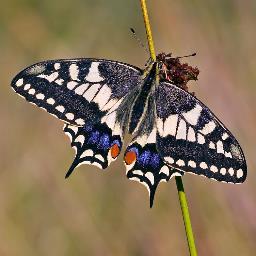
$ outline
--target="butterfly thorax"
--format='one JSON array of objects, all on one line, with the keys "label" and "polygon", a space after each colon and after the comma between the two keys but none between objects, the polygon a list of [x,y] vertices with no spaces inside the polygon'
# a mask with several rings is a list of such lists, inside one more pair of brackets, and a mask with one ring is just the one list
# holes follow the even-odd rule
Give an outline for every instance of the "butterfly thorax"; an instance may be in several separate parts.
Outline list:
[{"label": "butterfly thorax", "polygon": [[132,106],[132,110],[130,116],[129,129],[128,129],[130,134],[133,134],[139,127],[146,113],[145,111],[147,108],[149,96],[154,92],[154,89],[156,85],[157,77],[156,78],[157,70],[157,62],[154,62],[151,67],[149,71],[146,73],[145,78],[141,81],[143,81],[140,91],[134,102]]}]

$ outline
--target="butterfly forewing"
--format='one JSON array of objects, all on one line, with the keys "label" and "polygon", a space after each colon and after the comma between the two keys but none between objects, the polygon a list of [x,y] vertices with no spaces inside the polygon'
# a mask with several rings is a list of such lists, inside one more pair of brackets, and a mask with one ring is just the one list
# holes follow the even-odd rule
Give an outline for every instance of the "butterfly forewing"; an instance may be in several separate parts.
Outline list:
[{"label": "butterfly forewing", "polygon": [[224,126],[208,108],[192,95],[174,85],[164,82],[157,87],[155,95],[156,102],[157,124],[157,145],[158,151],[165,162],[174,168],[180,169],[184,171],[206,176],[206,177],[221,181],[235,183],[241,183],[246,179],[247,171],[246,164],[242,150],[235,138]]},{"label": "butterfly forewing", "polygon": [[21,72],[13,79],[12,84],[13,89],[20,95],[30,102],[35,104],[50,113],[70,124],[78,126],[82,126],[88,121],[99,121],[110,108],[124,97],[134,88],[137,86],[140,79],[141,72],[138,68],[122,63],[107,60],[87,59],[75,59],[73,60],[63,60],[47,61],[35,64],[27,68]]},{"label": "butterfly forewing", "polygon": [[46,61],[31,66],[22,71],[13,79],[12,84],[13,89],[27,100],[32,103],[44,109],[67,123],[64,128],[64,132],[71,138],[71,146],[75,148],[76,152],[76,156],[67,174],[68,177],[76,167],[82,164],[92,164],[104,169],[117,157],[121,149],[124,133],[128,121],[129,109],[134,99],[138,92],[141,78],[141,70],[130,65],[114,61],[94,59],[77,59],[73,60],[66,60]]}]

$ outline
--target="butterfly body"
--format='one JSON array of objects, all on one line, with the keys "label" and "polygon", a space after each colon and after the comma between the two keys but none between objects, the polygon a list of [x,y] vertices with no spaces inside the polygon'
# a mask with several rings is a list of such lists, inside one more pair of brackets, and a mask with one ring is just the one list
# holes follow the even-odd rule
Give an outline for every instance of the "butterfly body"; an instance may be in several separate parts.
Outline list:
[{"label": "butterfly body", "polygon": [[76,156],[66,176],[67,178],[76,167],[82,164],[93,164],[103,169],[107,168],[112,161],[116,160],[121,151],[125,133],[130,133],[133,137],[124,154],[124,161],[126,168],[126,174],[129,179],[135,180],[146,186],[150,194],[150,203],[152,207],[155,192],[158,185],[161,181],[167,181],[174,176],[183,174],[187,172],[202,175],[220,181],[235,183],[240,183],[244,181],[247,173],[246,164],[242,150],[235,138],[206,106],[188,92],[166,81],[159,81],[158,75],[159,63],[154,61],[144,72],[140,69],[131,65],[115,61],[96,59],[74,59],[72,60],[59,60],[42,62],[31,66],[19,73],[12,81],[12,86],[14,90],[28,101],[40,107],[65,122],[64,131],[71,139],[71,145],[76,151]]}]

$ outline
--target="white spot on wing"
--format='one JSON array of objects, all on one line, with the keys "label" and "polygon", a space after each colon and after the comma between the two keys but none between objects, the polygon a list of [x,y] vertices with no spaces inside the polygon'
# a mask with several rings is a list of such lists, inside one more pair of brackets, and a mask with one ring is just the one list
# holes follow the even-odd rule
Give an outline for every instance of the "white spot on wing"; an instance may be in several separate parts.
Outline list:
[{"label": "white spot on wing", "polygon": [[229,137],[227,133],[223,133],[222,138],[222,140],[225,140]]},{"label": "white spot on wing", "polygon": [[174,159],[171,157],[164,157],[164,160],[168,163],[173,164],[174,163]]},{"label": "white spot on wing", "polygon": [[106,85],[106,84],[101,87],[103,88],[101,88],[96,96],[93,101],[99,105],[99,109],[101,109],[106,105],[109,100],[110,97],[112,93],[110,88]]},{"label": "white spot on wing", "polygon": [[216,166],[212,165],[210,168],[211,171],[215,173],[218,172],[218,168]]},{"label": "white spot on wing", "polygon": [[211,121],[206,124],[205,125],[200,131],[202,134],[206,135],[210,133],[215,129],[216,125],[214,121]]},{"label": "white spot on wing", "polygon": [[40,93],[36,95],[36,98],[39,99],[43,100],[45,98],[44,94]]},{"label": "white spot on wing", "polygon": [[216,148],[214,143],[212,142],[209,143],[209,148],[214,149]]},{"label": "white spot on wing", "polygon": [[177,162],[176,160],[176,164],[180,166],[185,166],[185,162],[183,160],[179,159]]},{"label": "white spot on wing", "polygon": [[196,168],[196,163],[194,161],[190,160],[189,162],[188,160],[188,166],[191,166],[192,168]]},{"label": "white spot on wing", "polygon": [[220,173],[223,175],[227,174],[226,173],[226,168],[221,167],[223,168],[220,169]]},{"label": "white spot on wing", "polygon": [[228,171],[231,176],[235,175],[234,174],[234,169],[233,168],[229,168],[229,170]]},{"label": "white spot on wing", "polygon": [[88,149],[84,151],[80,157],[81,158],[90,156],[88,157],[91,157],[93,156],[93,151],[90,149]]},{"label": "white spot on wing", "polygon": [[95,158],[96,158],[103,162],[105,162],[104,158],[101,156],[103,155],[97,154],[96,153]]},{"label": "white spot on wing", "polygon": [[160,170],[159,174],[160,173],[163,173],[167,175],[168,177],[170,173],[169,174],[169,169],[165,164]]},{"label": "white spot on wing", "polygon": [[78,83],[74,81],[71,81],[67,83],[67,87],[69,90],[73,90]]},{"label": "white spot on wing", "polygon": [[198,103],[193,109],[187,112],[182,114],[183,116],[186,120],[188,122],[193,125],[196,125],[200,116],[202,109],[202,108]]},{"label": "white spot on wing", "polygon": [[113,129],[115,125],[116,117],[116,112],[112,112],[111,114],[107,115],[102,118],[101,122],[105,122],[111,130],[112,129]]},{"label": "white spot on wing", "polygon": [[51,105],[53,105],[55,102],[56,101],[52,98],[48,98],[46,102]]},{"label": "white spot on wing", "polygon": [[31,88],[33,89],[31,89],[27,92],[32,95],[36,94],[35,93],[35,89]]},{"label": "white spot on wing", "polygon": [[187,137],[188,141],[195,142],[196,141],[195,132],[193,128],[191,127],[189,127],[188,132],[188,136]]},{"label": "white spot on wing", "polygon": [[92,62],[91,66],[89,70],[89,73],[87,75],[85,79],[90,82],[99,82],[104,80],[105,79],[101,77],[99,71],[98,67],[100,63],[98,62]]},{"label": "white spot on wing", "polygon": [[60,105],[58,105],[57,107],[56,105],[56,110],[58,110],[58,111],[63,113],[65,110],[64,106]]},{"label": "white spot on wing", "polygon": [[217,144],[217,153],[221,153],[224,154],[223,144],[222,141],[218,141]]},{"label": "white spot on wing", "polygon": [[16,82],[16,86],[19,87],[23,85],[23,79],[22,78],[20,79]]},{"label": "white spot on wing", "polygon": [[38,77],[43,78],[49,81],[49,82],[53,82],[58,76],[58,72],[55,72],[49,75],[46,75],[42,74],[38,75]]},{"label": "white spot on wing", "polygon": [[74,118],[74,114],[72,113],[67,113],[65,116],[68,118],[66,119],[73,120]]},{"label": "white spot on wing", "polygon": [[186,140],[186,123],[185,121],[181,119],[179,123],[178,130],[177,129],[176,139],[182,139]]},{"label": "white spot on wing", "polygon": [[79,118],[74,121],[79,125],[84,125],[85,123],[83,119]]},{"label": "white spot on wing", "polygon": [[99,84],[93,84],[83,95],[83,96],[88,102],[92,102],[91,101],[94,97],[98,91],[100,86],[102,85]]},{"label": "white spot on wing", "polygon": [[31,85],[30,84],[26,84],[24,87],[24,90],[26,90],[30,89]]},{"label": "white spot on wing", "polygon": [[56,79],[55,82],[56,83],[59,85],[62,85],[64,81],[63,79]]},{"label": "white spot on wing", "polygon": [[155,143],[156,141],[156,129],[155,127],[149,135],[147,139],[147,143]]},{"label": "white spot on wing", "polygon": [[[164,122],[163,133],[163,137],[170,135],[175,136],[176,132],[177,125],[178,119],[178,115],[170,115]],[[179,127],[181,125],[180,123]],[[182,121],[185,123],[183,120]],[[186,128],[186,123],[185,126]]]},{"label": "white spot on wing", "polygon": [[71,64],[69,68],[69,73],[72,80],[79,80],[78,77],[79,73],[79,69],[77,65],[75,64]]},{"label": "white spot on wing", "polygon": [[243,172],[242,169],[238,169],[240,170],[237,170],[237,178],[241,178],[243,176]]},{"label": "white spot on wing", "polygon": [[60,63],[55,63],[54,66],[55,70],[61,69],[60,68]]},{"label": "white spot on wing", "polygon": [[141,176],[143,176],[143,172],[140,170],[133,170],[133,174]]},{"label": "white spot on wing", "polygon": [[199,166],[203,169],[207,169],[208,167],[206,163],[205,162],[201,162]]},{"label": "white spot on wing", "polygon": [[103,105],[105,106],[101,109],[104,111],[111,109],[118,101],[117,99],[113,99],[109,100],[106,104],[107,105]]},{"label": "white spot on wing", "polygon": [[75,140],[75,142],[80,142],[82,145],[84,143],[85,137],[83,135],[79,135]]},{"label": "white spot on wing", "polygon": [[88,87],[89,85],[89,83],[85,83],[87,84],[82,84],[75,89],[75,93],[79,95],[82,95]]},{"label": "white spot on wing", "polygon": [[151,172],[147,172],[145,175],[145,178],[146,176],[152,185],[154,184],[154,176]]},{"label": "white spot on wing", "polygon": [[205,143],[205,139],[204,136],[199,133],[197,135],[198,143],[200,144],[204,144]]}]

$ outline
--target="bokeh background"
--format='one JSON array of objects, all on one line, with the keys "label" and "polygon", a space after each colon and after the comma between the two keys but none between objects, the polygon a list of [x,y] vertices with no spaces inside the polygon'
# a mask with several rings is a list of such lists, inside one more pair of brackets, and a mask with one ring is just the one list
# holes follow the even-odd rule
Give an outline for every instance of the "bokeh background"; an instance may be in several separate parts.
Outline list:
[{"label": "bokeh background", "polygon": [[[132,37],[128,27],[135,28],[139,37],[146,43],[144,27],[139,1],[101,0],[96,1],[90,0],[13,0],[1,1],[0,16],[0,114],[1,118],[0,135],[0,256],[45,255],[49,256],[90,255],[160,255],[189,255],[175,183],[172,179],[168,184],[161,184],[156,195],[154,208],[150,210],[147,192],[143,186],[127,179],[121,157],[106,172],[102,172],[95,167],[81,166],[67,181],[63,178],[72,160],[74,153],[69,144],[69,140],[62,131],[63,124],[45,112],[29,104],[15,94],[10,87],[10,81],[18,71],[31,64],[46,59],[83,57],[95,57],[119,60],[142,67],[149,57]],[[149,0],[148,5],[157,52],[173,52],[176,56],[197,52],[197,56],[186,60],[200,69],[199,81],[191,84],[191,89],[226,125],[238,139],[243,149],[247,160],[249,173],[247,181],[242,185],[223,184],[192,175],[186,175],[183,179],[188,198],[199,255],[239,255],[248,256],[255,255],[256,247],[256,167],[255,148],[256,102],[255,94],[256,74],[256,2],[251,0],[161,0],[155,1]]]}]

